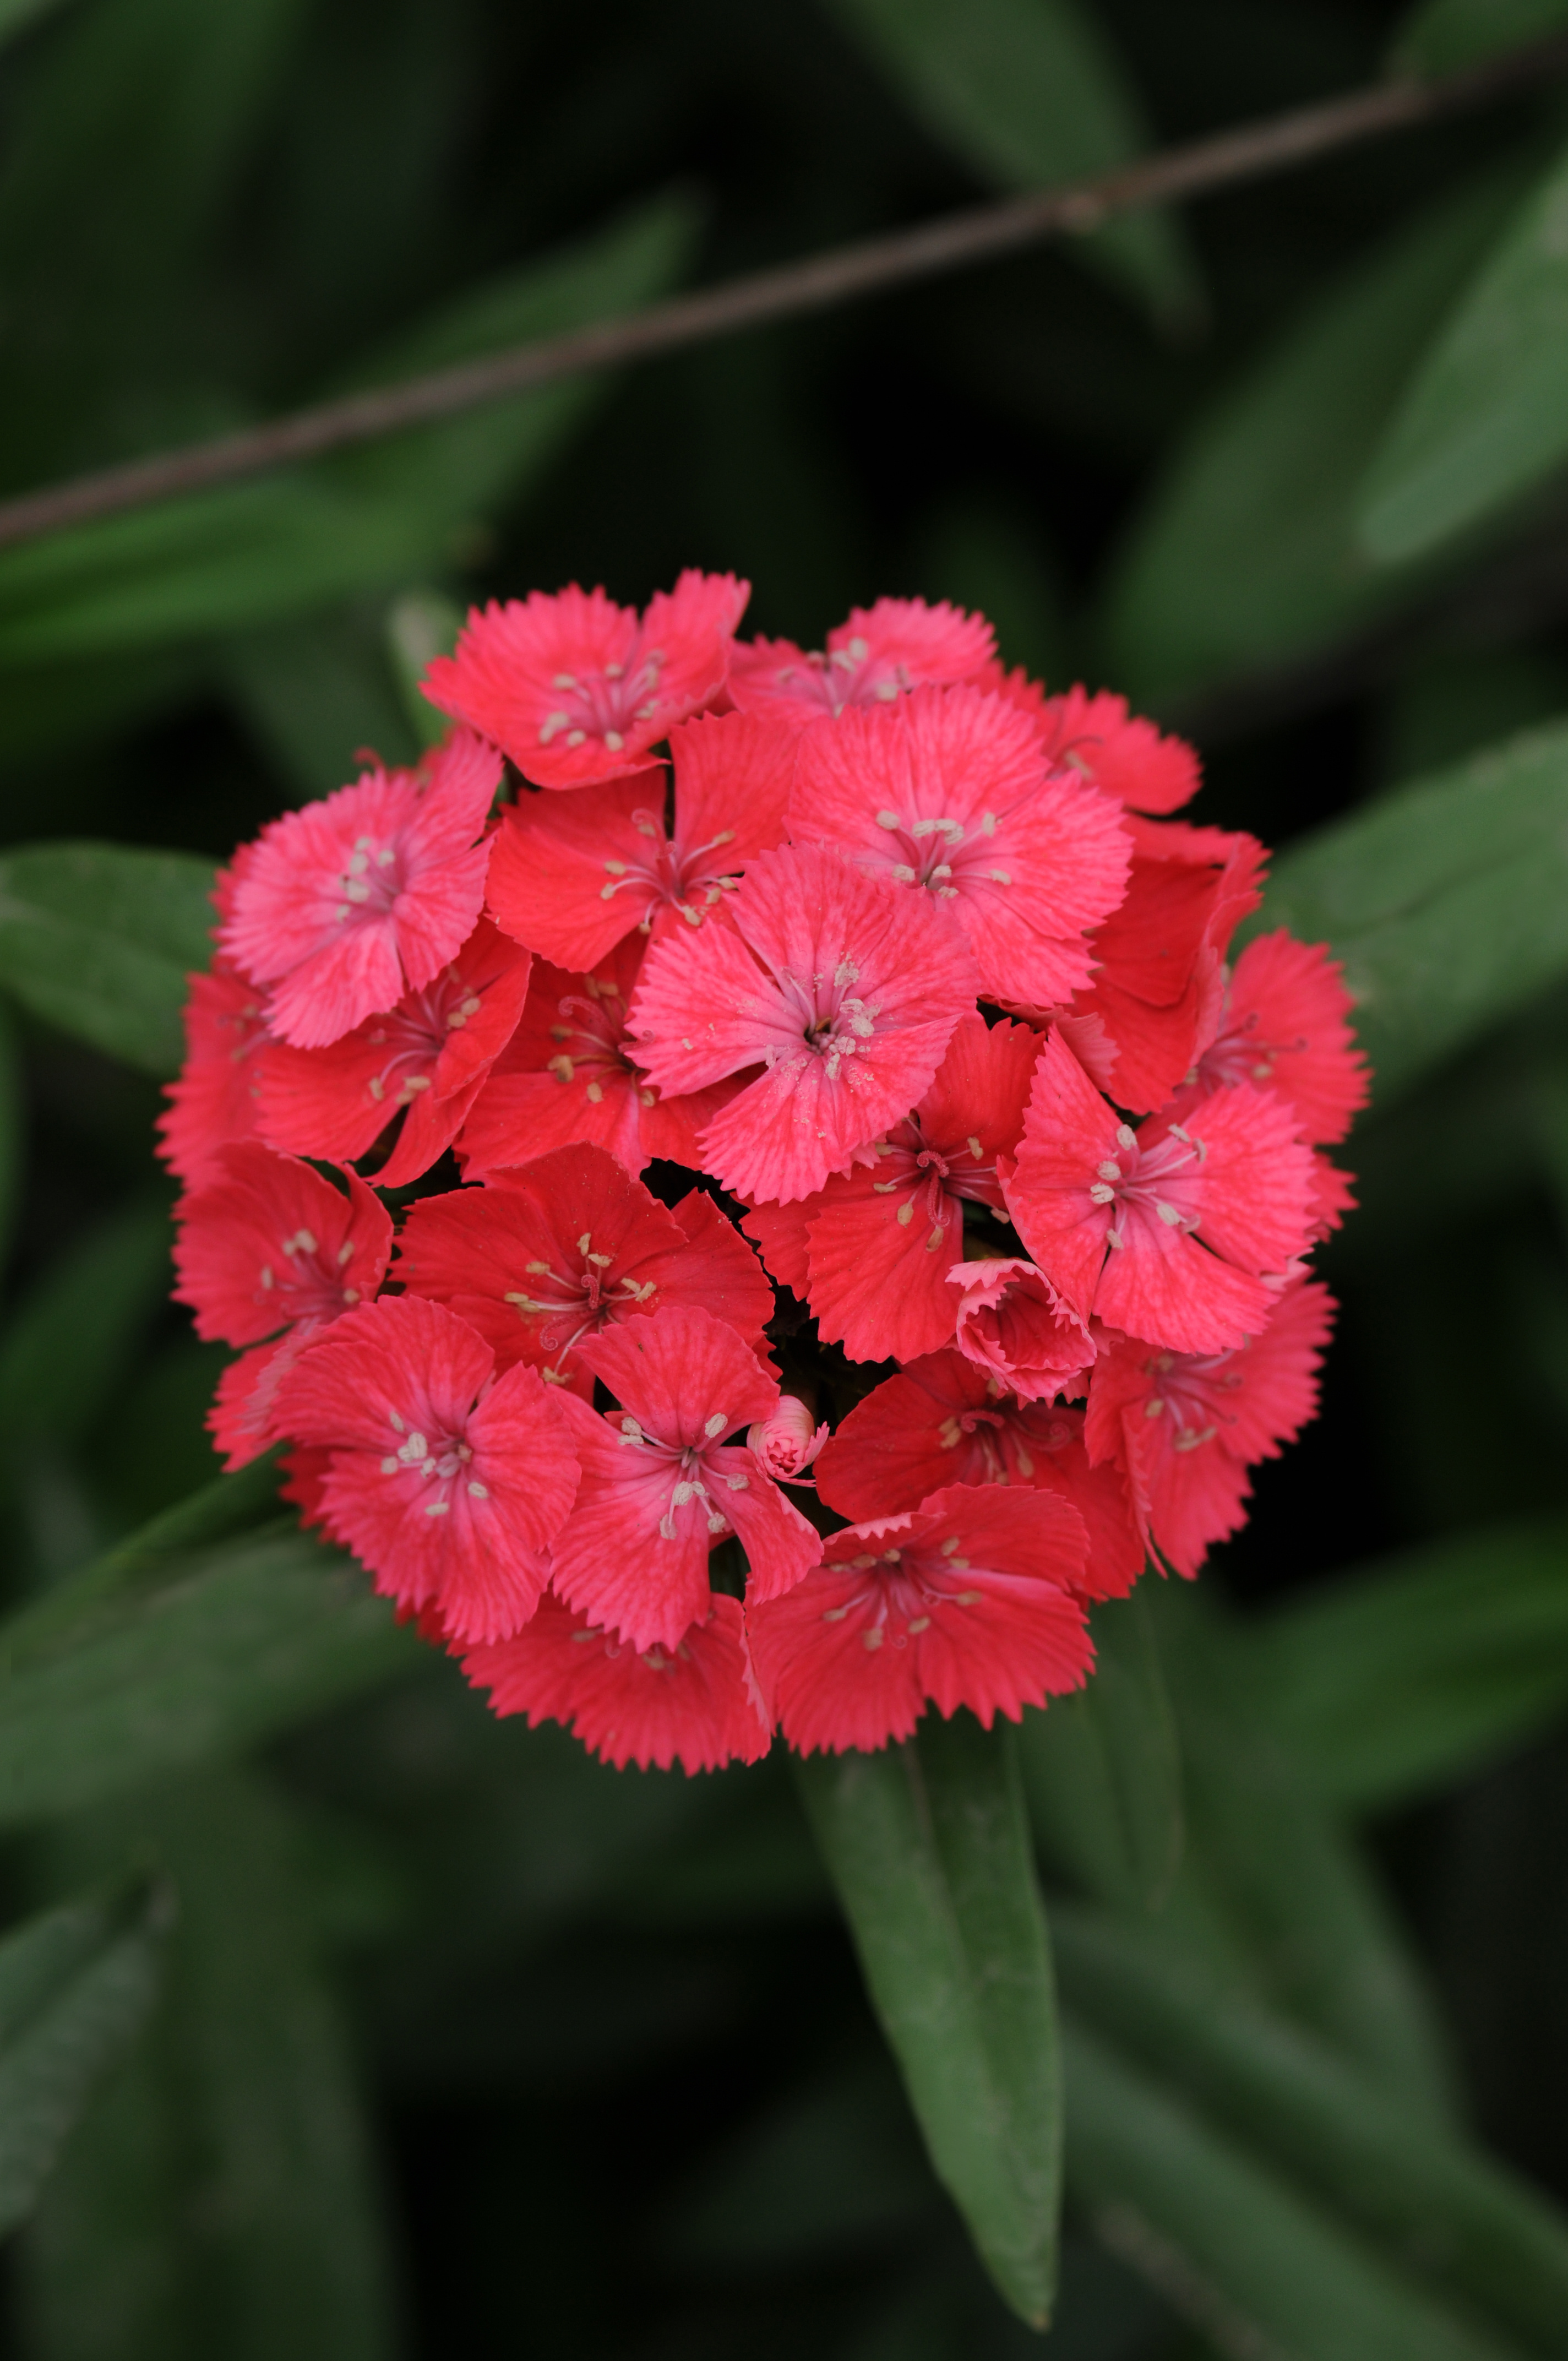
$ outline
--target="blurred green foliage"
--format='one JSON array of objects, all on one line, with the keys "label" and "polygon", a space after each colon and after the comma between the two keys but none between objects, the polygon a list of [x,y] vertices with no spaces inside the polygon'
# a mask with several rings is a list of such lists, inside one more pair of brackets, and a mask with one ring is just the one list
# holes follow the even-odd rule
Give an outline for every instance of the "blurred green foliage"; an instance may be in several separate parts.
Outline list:
[{"label": "blurred green foliage", "polygon": [[[975,2261],[959,2213],[1022,2313],[1048,2303],[1059,2066],[1068,2205],[1050,2352],[1064,2361],[1550,2361],[1568,2348],[1568,569],[1561,82],[1469,115],[1065,245],[0,553],[0,1506],[6,1596],[0,1607],[0,2219],[27,2224],[6,2255],[5,2361],[156,2361],[560,2352],[586,2361],[997,2361],[1040,2349]],[[669,1777],[605,1773],[560,1733],[499,1723],[333,1556],[279,1520],[270,1467],[218,1480],[201,1420],[221,1359],[167,1303],[167,1203],[149,1146],[213,864],[267,818],[351,776],[362,745],[404,761],[438,728],[416,680],[470,599],[580,579],[637,602],[687,563],[749,574],[753,627],[805,641],[883,590],[985,607],[1010,663],[1119,687],[1200,741],[1211,772],[1197,814],[1280,846],[1264,919],[1332,940],[1358,992],[1381,1088],[1350,1149],[1365,1205],[1324,1258],[1344,1310],[1320,1426],[1259,1479],[1255,1521],[1204,1576],[1100,1612],[1098,1680],[1001,1745],[959,1722],[870,1763]],[[573,13],[543,0],[13,0],[0,6],[0,483],[5,492],[640,304],[667,291],[1058,178],[1401,69],[1437,71],[1560,27],[1557,0],[775,0]]]}]

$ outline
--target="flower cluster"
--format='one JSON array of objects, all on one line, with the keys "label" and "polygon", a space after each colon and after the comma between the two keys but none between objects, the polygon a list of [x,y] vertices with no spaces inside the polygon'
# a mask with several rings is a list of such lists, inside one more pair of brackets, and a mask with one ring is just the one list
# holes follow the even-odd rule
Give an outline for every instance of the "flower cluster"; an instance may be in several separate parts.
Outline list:
[{"label": "flower cluster", "polygon": [[1195,756],[1108,694],[1055,694],[999,664],[983,618],[893,598],[851,614],[820,653],[736,637],[747,586],[690,572],[640,615],[576,588],[478,610],[424,688],[455,726],[415,773],[379,770],[265,829],[220,877],[213,969],[192,982],[186,1062],[160,1130],[182,1187],[176,1268],[200,1334],[236,1345],[210,1422],[230,1466],[286,1441],[287,1492],[506,1711],[565,1721],[608,1761],[700,1768],[762,1754],[776,1727],[797,1749],[872,1749],[908,1734],[926,1708],[1010,1716],[1082,1683],[1092,1664],[1087,1607],[1127,1592],[1151,1558],[1188,1576],[1245,1518],[1250,1471],[1310,1417],[1332,1304],[1305,1258],[1352,1201],[1325,1148],[1343,1137],[1366,1091],[1340,974],[1324,950],[1266,932],[1228,959],[1266,857],[1255,839],[1173,818],[1199,785]]}]

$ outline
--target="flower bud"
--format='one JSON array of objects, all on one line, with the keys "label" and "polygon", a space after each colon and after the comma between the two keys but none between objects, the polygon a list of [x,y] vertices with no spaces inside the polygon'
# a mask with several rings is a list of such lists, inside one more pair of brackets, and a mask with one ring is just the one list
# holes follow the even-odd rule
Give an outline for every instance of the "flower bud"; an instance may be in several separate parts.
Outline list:
[{"label": "flower bud", "polygon": [[805,1402],[788,1394],[782,1396],[767,1419],[753,1423],[748,1431],[747,1443],[769,1476],[778,1481],[798,1477],[813,1462],[828,1434],[826,1423],[814,1427],[811,1413]]}]

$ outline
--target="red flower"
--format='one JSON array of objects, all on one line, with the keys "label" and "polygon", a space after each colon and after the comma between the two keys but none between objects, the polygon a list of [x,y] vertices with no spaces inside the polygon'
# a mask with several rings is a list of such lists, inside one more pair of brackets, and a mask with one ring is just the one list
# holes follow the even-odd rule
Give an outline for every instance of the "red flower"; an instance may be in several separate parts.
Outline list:
[{"label": "red flower", "polygon": [[521,1360],[546,1370],[591,1400],[593,1377],[576,1353],[580,1341],[616,1321],[649,1315],[670,1305],[696,1305],[728,1323],[759,1351],[773,1308],[773,1292],[747,1242],[699,1191],[669,1212],[606,1150],[579,1143],[500,1174],[488,1185],[426,1198],[411,1208],[400,1236],[397,1274],[410,1291],[447,1304],[484,1336],[503,1369]]},{"label": "red flower", "polygon": [[1334,1302],[1321,1284],[1295,1282],[1281,1295],[1261,1332],[1233,1350],[1206,1356],[1173,1354],[1129,1338],[1104,1350],[1091,1378],[1086,1428],[1087,1444],[1096,1461],[1113,1462],[1126,1474],[1154,1546],[1180,1575],[1195,1576],[1212,1543],[1227,1537],[1245,1522],[1249,1464],[1272,1456],[1317,1412],[1317,1372],[1332,1324]]},{"label": "red flower", "polygon": [[403,1296],[353,1311],[304,1351],[278,1386],[277,1428],[302,1444],[330,1452],[319,1495],[322,1523],[371,1570],[378,1590],[411,1614],[434,1607],[449,1637],[466,1642],[494,1642],[519,1631],[533,1613],[549,1574],[544,1554],[576,1494],[578,1468],[558,1400],[532,1368],[519,1367],[496,1378],[494,1356],[480,1336],[443,1306]]},{"label": "red flower", "polygon": [[742,1221],[776,1279],[809,1301],[823,1340],[840,1342],[850,1359],[913,1358],[952,1339],[959,1307],[946,1275],[964,1255],[963,1208],[966,1202],[1002,1207],[995,1159],[1017,1148],[1039,1038],[1025,1027],[1002,1024],[990,1028],[973,1013],[960,1017],[937,1075],[913,1112],[875,1142],[873,1157],[796,1204],[758,1203]]},{"label": "red flower", "polygon": [[254,983],[273,986],[266,1014],[272,1031],[301,1048],[323,1047],[433,981],[470,935],[482,906],[489,844],[479,840],[502,769],[493,751],[465,731],[430,758],[428,785],[411,773],[372,771],[353,785],[269,824],[236,867],[230,913],[218,933],[224,951]]},{"label": "red flower", "polygon": [[917,686],[964,681],[977,674],[991,657],[995,635],[988,620],[943,603],[883,598],[869,609],[854,609],[845,622],[828,633],[826,653],[806,653],[788,641],[762,641],[736,646],[731,661],[729,693],[739,708],[798,730],[823,714],[839,714],[849,707],[887,701]]},{"label": "red flower", "polygon": [[754,1666],[788,1741],[801,1752],[871,1751],[909,1736],[929,1701],[946,1717],[966,1705],[989,1729],[997,1712],[1017,1720],[1024,1706],[1082,1685],[1094,1656],[1076,1590],[1083,1576],[1086,1540],[1082,1521],[1065,1501],[1034,1491],[951,1486],[934,1493],[914,1512],[847,1528],[822,1543],[820,1564],[786,1596],[746,1609]]},{"label": "red flower", "polygon": [[277,1433],[271,1422],[272,1397],[282,1374],[311,1338],[348,1309],[374,1296],[385,1274],[392,1242],[392,1222],[372,1191],[352,1172],[345,1174],[346,1196],[307,1165],[250,1141],[223,1147],[209,1159],[208,1175],[177,1208],[175,1300],[193,1307],[198,1336],[253,1348],[225,1370],[209,1423],[230,1468],[255,1458]]},{"label": "red flower", "polygon": [[946,1276],[958,1296],[955,1342],[959,1352],[1025,1400],[1048,1400],[1063,1394],[1080,1393],[1096,1350],[1084,1325],[1064,1304],[1042,1272],[1025,1260],[1001,1257],[956,1264]]},{"label": "red flower", "polygon": [[304,1049],[276,1043],[261,1058],[257,1094],[259,1130],[271,1145],[298,1154],[343,1160],[365,1156],[391,1122],[403,1115],[400,1133],[377,1177],[379,1186],[400,1187],[422,1176],[456,1137],[495,1060],[516,1028],[528,988],[531,959],[481,917],[468,941],[431,982],[325,1049]]},{"label": "red flower", "polygon": [[642,617],[609,600],[601,588],[587,593],[575,584],[552,596],[535,590],[526,598],[472,611],[453,654],[430,664],[421,686],[431,703],[471,725],[498,744],[530,781],[547,788],[576,788],[651,767],[648,752],[675,724],[710,703],[725,685],[732,636],[749,595],[749,584],[687,569],[670,593],[656,593]]},{"label": "red flower", "polygon": [[1089,1598],[1125,1596],[1145,1567],[1146,1547],[1121,1470],[1113,1462],[1091,1466],[1083,1443],[1083,1411],[1020,1401],[984,1371],[950,1349],[923,1356],[873,1389],[840,1423],[817,1461],[819,1496],[837,1512],[857,1520],[887,1517],[916,1508],[927,1495],[948,1485],[1013,1484],[1055,1492],[1082,1517],[1089,1543],[1083,1587]]},{"label": "red flower", "polygon": [[191,1188],[216,1171],[215,1152],[226,1144],[254,1137],[257,1122],[256,1096],[259,1052],[269,1040],[259,991],[219,955],[210,973],[192,975],[184,1016],[186,1056],[179,1079],[165,1089],[170,1105],[157,1122],[160,1153],[179,1179]]},{"label": "red flower", "polygon": [[616,1396],[621,1410],[605,1418],[571,1395],[559,1396],[584,1472],[576,1505],[553,1548],[554,1587],[565,1602],[642,1649],[674,1646],[708,1609],[707,1555],[717,1543],[733,1530],[750,1559],[750,1595],[770,1598],[799,1580],[817,1557],[817,1534],[765,1475],[750,1448],[725,1444],[727,1436],[771,1415],[777,1402],[777,1385],[733,1329],[701,1310],[673,1307],[581,1341],[580,1357]]},{"label": "red flower", "polygon": [[1054,1031],[1038,1063],[1014,1174],[1003,1184],[1014,1224],[1028,1250],[1069,1308],[1086,1323],[1092,1312],[1110,1325],[1176,1351],[1206,1353],[1228,1348],[1262,1325],[1273,1299],[1263,1275],[1280,1276],[1309,1244],[1312,1211],[1313,1167],[1286,1104],[1246,1084],[1215,1093],[1191,1115],[1191,1128],[1156,1117],[1135,1133],[1095,1089]]},{"label": "red flower", "polygon": [[499,1715],[526,1713],[531,1728],[551,1719],[565,1725],[600,1759],[622,1769],[627,1762],[667,1770],[677,1760],[689,1775],[736,1760],[752,1763],[767,1752],[772,1733],[749,1695],[740,1608],[729,1597],[711,1597],[705,1612],[672,1647],[652,1646],[643,1653],[570,1610],[547,1592],[528,1626],[513,1638],[467,1653],[462,1666],[472,1684],[487,1690]]},{"label": "red flower", "polygon": [[1090,979],[1088,932],[1117,907],[1126,885],[1130,849],[1119,806],[1070,773],[1049,774],[1029,721],[1004,700],[962,687],[921,688],[877,709],[851,711],[813,726],[801,739],[789,818],[795,839],[838,843],[861,866],[943,900],[975,952],[982,991],[1047,1006],[1064,1001]]},{"label": "red flower", "polygon": [[706,1127],[700,1140],[704,1167],[744,1196],[787,1201],[806,1195],[922,1097],[976,988],[972,963],[960,937],[933,904],[866,874],[828,847],[798,847],[757,856],[729,906],[730,924],[668,939],[647,957],[630,1015],[637,1060],[663,1090],[696,1092],[758,1065],[763,1068]]},{"label": "red flower", "polygon": [[979,678],[977,686],[1004,697],[1033,720],[1043,752],[1054,768],[1069,767],[1135,812],[1166,815],[1190,801],[1201,783],[1201,768],[1195,750],[1180,738],[1161,735],[1152,721],[1130,714],[1125,698],[1108,691],[1089,693],[1081,684],[1052,697],[1020,669],[1006,675],[995,662]]},{"label": "red flower", "polygon": [[562,796],[525,794],[505,817],[492,859],[487,892],[496,921],[519,941],[566,969],[592,970],[635,928],[654,941],[685,925],[696,927],[721,904],[745,861],[781,843],[794,760],[793,741],[764,723],[736,712],[680,725],[669,733],[674,776],[673,825],[666,833],[663,774],[649,772]]},{"label": "red flower", "polygon": [[814,1423],[812,1413],[803,1400],[784,1393],[765,1420],[757,1421],[748,1431],[747,1443],[766,1472],[778,1482],[798,1480],[817,1458],[829,1434],[827,1423]]},{"label": "red flower", "polygon": [[1324,946],[1307,946],[1279,930],[1255,939],[1244,949],[1224,987],[1219,1030],[1199,1060],[1195,1083],[1181,1098],[1190,1105],[1215,1088],[1247,1080],[1286,1100],[1294,1110],[1303,1139],[1318,1145],[1343,1140],[1369,1093],[1369,1076],[1348,1019],[1353,1004],[1343,982],[1343,969]]}]

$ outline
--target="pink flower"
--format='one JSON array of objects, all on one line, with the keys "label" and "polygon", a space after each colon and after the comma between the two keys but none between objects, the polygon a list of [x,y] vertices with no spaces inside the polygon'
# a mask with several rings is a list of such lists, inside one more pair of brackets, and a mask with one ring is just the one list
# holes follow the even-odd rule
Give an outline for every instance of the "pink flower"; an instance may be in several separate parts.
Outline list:
[{"label": "pink flower", "polygon": [[1114,1462],[1091,1466],[1083,1440],[1085,1415],[1081,1410],[1021,1402],[997,1380],[951,1349],[923,1356],[872,1391],[843,1420],[817,1463],[819,1495],[835,1511],[857,1520],[891,1516],[916,1508],[927,1495],[949,1485],[1012,1484],[1056,1493],[1081,1516],[1088,1537],[1088,1554],[1081,1587],[1089,1598],[1125,1596],[1145,1568],[1146,1548],[1122,1470]]},{"label": "pink flower", "polygon": [[733,636],[751,588],[736,578],[683,571],[673,592],[655,594],[642,617],[609,600],[601,588],[587,594],[575,584],[552,596],[535,590],[526,599],[471,611],[453,656],[437,658],[421,685],[429,701],[495,741],[529,780],[545,788],[576,788],[650,768],[648,752],[675,724],[709,704],[724,686]]},{"label": "pink flower", "polygon": [[594,972],[571,974],[536,959],[521,1018],[477,1094],[455,1147],[467,1180],[483,1180],[492,1173],[526,1163],[549,1148],[582,1142],[602,1146],[633,1173],[657,1157],[695,1166],[698,1162],[697,1132],[735,1092],[733,1083],[683,1098],[663,1098],[630,1062],[627,1006],[642,956],[642,939],[635,935],[622,941]]},{"label": "pink flower", "polygon": [[995,1160],[1016,1148],[1040,1038],[1023,1025],[987,1026],[972,1012],[959,1018],[936,1078],[911,1114],[874,1142],[867,1160],[798,1203],[755,1205],[742,1221],[776,1279],[809,1302],[823,1341],[840,1342],[850,1359],[911,1358],[952,1340],[958,1300],[944,1282],[964,1253],[963,1214],[966,1202],[1000,1210],[1003,1202]]},{"label": "pink flower", "polygon": [[1145,718],[1130,715],[1125,698],[1105,690],[1091,694],[1080,684],[1053,697],[1020,670],[1006,675],[995,662],[978,678],[977,686],[1004,697],[1033,720],[1042,749],[1053,769],[1070,768],[1137,813],[1168,815],[1190,800],[1201,783],[1201,768],[1195,750],[1179,737],[1164,736]]},{"label": "pink flower", "polygon": [[487,893],[496,921],[519,941],[566,969],[592,970],[635,928],[653,941],[718,911],[747,860],[781,843],[794,763],[794,741],[759,720],[735,712],[679,725],[669,733],[674,776],[673,826],[666,831],[663,774],[652,772],[561,796],[526,793],[506,815],[492,859]]},{"label": "pink flower", "polygon": [[430,759],[427,785],[412,773],[369,771],[354,785],[269,824],[236,871],[231,914],[219,930],[223,950],[254,983],[272,985],[266,1018],[274,1033],[301,1048],[324,1047],[432,982],[468,937],[481,910],[489,846],[479,840],[501,773],[499,757],[473,735],[461,731]]},{"label": "pink flower", "polygon": [[528,1626],[511,1639],[468,1652],[462,1668],[473,1685],[488,1691],[498,1715],[526,1713],[531,1728],[549,1719],[569,1726],[589,1750],[619,1770],[629,1762],[666,1770],[678,1760],[688,1775],[734,1761],[754,1762],[768,1751],[772,1734],[749,1695],[740,1607],[729,1597],[711,1597],[705,1612],[673,1647],[652,1646],[643,1653],[572,1611],[547,1592]]},{"label": "pink flower", "polygon": [[259,1130],[271,1145],[302,1155],[345,1160],[366,1156],[390,1124],[403,1117],[399,1134],[377,1176],[378,1186],[400,1187],[421,1177],[454,1141],[496,1059],[516,1028],[529,985],[530,957],[481,918],[466,943],[431,982],[326,1048],[304,1049],[276,1043],[261,1058],[256,1095]]},{"label": "pink flower", "polygon": [[1283,1274],[1309,1242],[1313,1182],[1310,1153],[1298,1139],[1289,1108],[1247,1084],[1214,1093],[1191,1117],[1192,1129],[1156,1117],[1135,1133],[1093,1087],[1054,1030],[1039,1060],[1014,1173],[1004,1188],[1015,1227],[1031,1255],[1071,1311],[1175,1351],[1205,1353],[1227,1349],[1261,1326],[1273,1298],[1264,1276]]},{"label": "pink flower", "polygon": [[554,1587],[565,1602],[642,1650],[674,1646],[708,1609],[707,1555],[733,1530],[750,1559],[750,1596],[773,1598],[800,1579],[817,1557],[816,1532],[775,1488],[749,1447],[728,1445],[725,1437],[773,1413],[777,1385],[734,1330],[702,1310],[673,1307],[581,1340],[581,1359],[610,1389],[621,1408],[606,1418],[570,1394],[559,1396],[584,1472],[576,1506],[553,1547]]},{"label": "pink flower", "polygon": [[490,1184],[427,1198],[411,1208],[400,1237],[397,1276],[411,1292],[446,1303],[486,1338],[502,1368],[524,1360],[591,1400],[593,1378],[576,1351],[581,1340],[620,1320],[645,1317],[669,1305],[696,1305],[729,1325],[758,1351],[773,1308],[773,1292],[751,1248],[706,1196],[696,1191],[668,1211],[606,1150],[579,1143],[498,1175]]},{"label": "pink flower", "polygon": [[754,1422],[747,1433],[747,1444],[767,1474],[778,1482],[796,1480],[816,1459],[829,1433],[826,1423],[815,1424],[807,1404],[793,1395],[783,1394],[768,1418]]},{"label": "pink flower", "polygon": [[704,1167],[741,1195],[785,1200],[807,1195],[923,1095],[975,990],[974,966],[959,936],[933,904],[862,873],[831,848],[799,847],[757,856],[729,906],[730,924],[669,939],[648,955],[631,1012],[634,1054],[652,1080],[668,1093],[695,1093],[758,1065],[763,1068],[706,1127],[700,1140]]},{"label": "pink flower", "polygon": [[807,653],[787,641],[737,645],[730,663],[729,695],[740,709],[798,730],[823,714],[839,714],[850,707],[887,701],[919,685],[968,680],[986,664],[993,650],[993,629],[983,617],[968,615],[945,602],[931,607],[922,600],[882,598],[869,609],[854,609],[845,622],[828,633],[826,653]]},{"label": "pink flower", "polygon": [[175,1300],[193,1308],[198,1336],[254,1348],[225,1370],[209,1423],[230,1468],[255,1458],[273,1437],[272,1398],[280,1377],[310,1339],[350,1308],[374,1296],[385,1274],[392,1245],[392,1222],[373,1192],[352,1172],[345,1174],[346,1196],[309,1166],[250,1141],[223,1147],[208,1161],[207,1175],[177,1208]]},{"label": "pink flower", "polygon": [[765,1697],[775,1707],[786,1741],[801,1752],[872,1751],[910,1735],[929,1701],[947,1718],[965,1705],[989,1728],[998,1712],[1017,1720],[1023,1707],[1082,1685],[1094,1656],[1076,1589],[1083,1575],[1086,1541],[1082,1521],[1065,1501],[1039,1492],[951,1486],[934,1493],[911,1513],[848,1527],[822,1543],[820,1564],[786,1596],[746,1608],[753,1662]]},{"label": "pink flower", "polygon": [[974,950],[983,992],[1048,1006],[1066,1000],[1091,978],[1089,932],[1116,908],[1125,890],[1131,850],[1119,806],[1071,772],[1050,774],[1028,719],[1004,700],[961,686],[918,689],[874,710],[855,710],[813,726],[801,739],[789,818],[795,839],[838,843],[861,866],[943,900]]},{"label": "pink flower", "polygon": [[955,1264],[947,1273],[947,1282],[959,1295],[955,1341],[960,1355],[992,1374],[1023,1400],[1047,1400],[1080,1392],[1096,1350],[1082,1322],[1066,1307],[1043,1273],[1026,1260],[1000,1258]]},{"label": "pink flower", "polygon": [[169,1107],[157,1121],[160,1154],[181,1182],[192,1187],[216,1172],[215,1154],[225,1145],[255,1137],[257,1119],[256,1095],[259,1052],[269,1040],[258,990],[219,955],[208,974],[192,974],[184,1016],[186,1056],[179,1079],[166,1087]]},{"label": "pink flower", "polygon": [[331,1453],[319,1491],[321,1521],[373,1572],[377,1589],[411,1614],[433,1607],[450,1638],[472,1643],[500,1640],[520,1630],[533,1613],[549,1574],[545,1553],[577,1491],[577,1465],[558,1403],[533,1369],[519,1366],[496,1378],[494,1356],[480,1336],[443,1306],[403,1296],[354,1310],[302,1353],[277,1389],[277,1427],[301,1444]]},{"label": "pink flower", "polygon": [[1317,1412],[1317,1371],[1333,1323],[1334,1301],[1321,1284],[1295,1282],[1283,1293],[1259,1333],[1233,1350],[1205,1356],[1173,1354],[1129,1338],[1106,1348],[1091,1382],[1086,1436],[1095,1460],[1113,1463],[1126,1474],[1154,1545],[1180,1575],[1195,1576],[1211,1545],[1245,1523],[1249,1464],[1272,1456]]},{"label": "pink flower", "polygon": [[1370,1079],[1349,1022],[1352,1000],[1343,983],[1343,970],[1325,946],[1307,946],[1280,930],[1255,939],[1244,949],[1224,985],[1219,1030],[1199,1060],[1194,1085],[1181,1099],[1193,1105],[1212,1089],[1247,1080],[1286,1100],[1294,1110],[1302,1137],[1311,1144],[1331,1144],[1343,1138],[1368,1095]]}]

